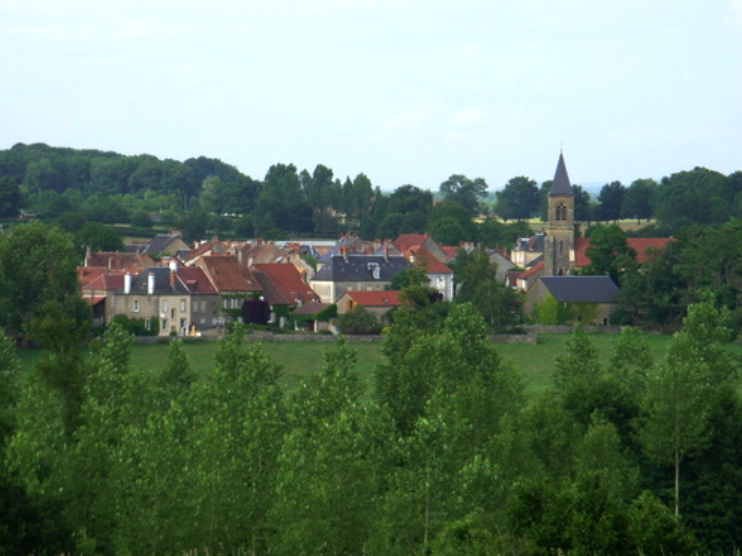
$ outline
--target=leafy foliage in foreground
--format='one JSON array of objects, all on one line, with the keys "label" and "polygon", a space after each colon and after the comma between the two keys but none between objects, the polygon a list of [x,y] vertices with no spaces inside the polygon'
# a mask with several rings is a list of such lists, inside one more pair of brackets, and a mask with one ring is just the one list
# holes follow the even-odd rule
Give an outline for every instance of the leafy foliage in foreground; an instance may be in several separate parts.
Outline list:
[{"label": "leafy foliage in foreground", "polygon": [[[134,370],[129,363],[131,339],[117,324],[110,328],[90,361],[70,359],[77,366],[72,397],[58,376],[67,372],[51,352],[23,382],[17,381],[18,365],[8,339],[0,343],[0,406],[13,409],[0,415],[0,491],[4,500],[0,541],[7,554],[49,553],[150,554],[431,554],[692,554],[704,550],[731,553],[740,532],[738,496],[742,478],[735,470],[740,454],[742,405],[733,387],[736,368],[722,353],[724,314],[707,301],[691,309],[684,331],[672,340],[665,366],[681,358],[685,368],[704,373],[707,390],[665,390],[662,373],[649,373],[654,364],[641,335],[628,331],[619,338],[609,368],[602,368],[589,337],[578,328],[554,367],[555,388],[526,404],[519,375],[487,339],[485,321],[466,303],[454,305],[440,328],[420,329],[403,320],[389,329],[370,402],[361,404],[364,389],[356,371],[356,351],[341,339],[326,355],[324,369],[289,394],[280,386],[280,369],[259,346],[246,344],[240,324],[220,343],[212,374],[198,381],[179,342],[174,340],[162,369]],[[680,516],[674,515],[673,454],[655,440],[670,437],[657,429],[668,412],[683,409],[694,424],[693,443],[684,444]],[[658,393],[681,393],[694,403]]]}]

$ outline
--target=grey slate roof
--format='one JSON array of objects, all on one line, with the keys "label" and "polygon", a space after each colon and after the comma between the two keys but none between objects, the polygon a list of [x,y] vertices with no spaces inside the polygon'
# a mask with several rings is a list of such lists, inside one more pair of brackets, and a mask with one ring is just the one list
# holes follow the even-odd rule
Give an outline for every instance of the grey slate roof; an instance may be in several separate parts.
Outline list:
[{"label": "grey slate roof", "polygon": [[[153,295],[191,295],[187,288],[176,275],[173,286],[170,285],[170,269],[166,267],[152,267],[144,270],[140,273],[132,278],[130,295],[148,295],[148,286],[149,274],[154,274],[155,282],[155,286]],[[123,288],[117,290],[118,295],[123,293]]]},{"label": "grey slate roof", "polygon": [[180,236],[175,235],[163,234],[157,234],[151,241],[148,245],[143,252],[147,254],[152,254],[156,255],[160,253],[166,249],[174,240],[179,238]]},{"label": "grey slate roof", "polygon": [[609,276],[555,276],[553,277],[541,277],[540,280],[557,301],[564,302],[607,303],[613,303],[620,290]]},{"label": "grey slate roof", "polygon": [[552,186],[548,196],[572,196],[574,195],[562,153],[561,152]]},{"label": "grey slate roof", "polygon": [[[314,276],[313,281],[347,282],[352,281],[371,281],[390,282],[394,275],[403,270],[411,267],[410,263],[402,256],[389,256],[386,260],[383,256],[371,255],[359,255],[349,254],[346,259],[341,255],[333,256],[326,265],[321,268]],[[379,278],[374,278],[373,271],[377,264],[379,269]]]}]

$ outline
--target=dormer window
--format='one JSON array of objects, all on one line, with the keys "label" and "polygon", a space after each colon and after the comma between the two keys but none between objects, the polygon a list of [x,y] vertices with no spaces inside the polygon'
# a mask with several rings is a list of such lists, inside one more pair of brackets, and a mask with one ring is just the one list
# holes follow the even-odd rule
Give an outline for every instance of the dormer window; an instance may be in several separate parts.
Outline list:
[{"label": "dormer window", "polygon": [[369,262],[368,267],[372,272],[373,278],[377,280],[380,279],[380,265],[377,263],[370,263]]}]

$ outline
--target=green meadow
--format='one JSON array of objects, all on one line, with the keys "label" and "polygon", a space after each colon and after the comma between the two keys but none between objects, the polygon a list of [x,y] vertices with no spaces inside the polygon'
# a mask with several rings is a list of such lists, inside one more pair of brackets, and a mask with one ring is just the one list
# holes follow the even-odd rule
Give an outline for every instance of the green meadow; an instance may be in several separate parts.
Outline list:
[{"label": "green meadow", "polygon": [[[538,344],[496,344],[497,349],[505,361],[509,362],[523,375],[527,395],[538,394],[551,386],[551,374],[557,356],[565,350],[569,334],[546,334],[539,336]],[[289,391],[297,388],[302,380],[320,371],[323,365],[325,352],[332,347],[331,343],[306,342],[266,342],[260,344],[267,354],[283,367],[282,381]],[[382,360],[381,343],[358,342],[350,344],[358,351],[357,369],[362,380],[367,386],[367,393],[372,389],[374,368]],[[168,347],[165,342],[147,345],[134,345],[132,352],[131,365],[136,369],[147,370],[161,368],[165,364]],[[185,349],[192,366],[206,377],[215,364],[215,356],[218,346],[217,342],[186,342]],[[592,334],[590,337],[598,351],[603,365],[607,365],[610,359],[616,335],[608,334]],[[670,337],[659,335],[647,335],[648,341],[657,361],[664,356]],[[29,368],[40,352],[36,350],[19,350],[19,354],[25,367]],[[729,348],[742,357],[742,347],[735,344]]]}]

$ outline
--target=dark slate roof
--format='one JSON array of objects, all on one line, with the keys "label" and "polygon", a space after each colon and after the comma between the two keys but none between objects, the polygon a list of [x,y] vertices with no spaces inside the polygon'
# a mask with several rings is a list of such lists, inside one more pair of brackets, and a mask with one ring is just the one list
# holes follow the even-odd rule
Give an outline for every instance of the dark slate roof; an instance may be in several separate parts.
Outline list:
[{"label": "dark slate roof", "polygon": [[559,159],[552,186],[549,195],[552,196],[572,196],[574,195],[562,153],[560,153]]},{"label": "dark slate roof", "polygon": [[153,238],[144,251],[144,253],[151,254],[158,254],[165,250],[172,242],[181,236],[166,234],[158,234]]},{"label": "dark slate roof", "polygon": [[609,276],[557,276],[555,277],[541,277],[540,280],[557,301],[564,302],[607,303],[615,302],[619,289]]},{"label": "dark slate roof", "polygon": [[[347,282],[352,281],[371,281],[390,282],[394,275],[402,270],[411,268],[410,264],[403,256],[392,256],[386,257],[374,255],[357,255],[349,254],[346,258],[341,255],[332,256],[330,261],[315,274],[313,281]],[[374,269],[378,265],[379,270],[379,278],[374,278]]]},{"label": "dark slate roof", "polygon": [[[182,294],[189,295],[190,293],[188,289],[176,275],[172,286],[170,276],[171,270],[166,267],[151,267],[144,270],[136,276],[132,277],[130,294],[135,295],[148,295],[148,278],[150,274],[154,274],[155,284],[153,295],[175,295]],[[120,294],[123,293],[123,287],[116,292]]]}]

